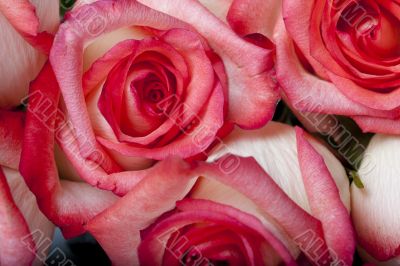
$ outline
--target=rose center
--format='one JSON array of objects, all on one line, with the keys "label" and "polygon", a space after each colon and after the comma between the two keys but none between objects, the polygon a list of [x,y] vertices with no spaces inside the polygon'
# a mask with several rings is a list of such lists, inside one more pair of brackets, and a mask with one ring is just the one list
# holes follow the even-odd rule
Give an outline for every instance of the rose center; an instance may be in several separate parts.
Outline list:
[{"label": "rose center", "polygon": [[358,1],[356,2],[351,2],[347,7],[342,10],[338,24],[338,30],[347,33],[356,48],[372,57],[385,58],[387,59],[399,57],[400,53],[400,39],[399,20],[384,7],[373,1]]},{"label": "rose center", "polygon": [[339,25],[339,30],[346,32],[355,34],[359,36],[364,36],[370,34],[371,31],[375,29],[379,22],[378,16],[378,12],[371,6],[370,6],[365,3],[359,1],[357,2],[350,2],[341,12],[338,27]]},{"label": "rose center", "polygon": [[360,22],[358,26],[358,31],[360,35],[365,35],[363,36],[370,34],[372,37],[376,30],[375,30],[378,23],[378,22],[375,18],[369,17],[371,18],[367,18]]},{"label": "rose center", "polygon": [[157,103],[163,99],[165,95],[164,94],[163,90],[160,88],[155,88],[151,89],[147,92],[146,99],[151,102],[156,103]]}]

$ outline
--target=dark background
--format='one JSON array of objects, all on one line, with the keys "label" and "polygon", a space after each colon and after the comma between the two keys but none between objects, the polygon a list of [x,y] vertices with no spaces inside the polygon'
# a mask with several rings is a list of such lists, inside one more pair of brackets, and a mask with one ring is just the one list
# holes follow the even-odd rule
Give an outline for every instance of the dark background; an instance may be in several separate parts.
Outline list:
[{"label": "dark background", "polygon": [[[88,233],[82,236],[73,239],[67,240],[63,237],[60,230],[56,229],[54,237],[53,243],[50,249],[49,254],[57,248],[58,248],[62,251],[66,258],[66,259],[71,261],[77,266],[86,266],[90,265],[103,266],[110,266],[111,264],[107,256],[101,247],[92,236]],[[58,265],[59,263],[54,263],[54,257],[50,256],[49,257],[46,262],[46,265]],[[59,259],[56,261],[60,262],[63,260]],[[74,266],[72,265],[65,265],[68,266]]]}]

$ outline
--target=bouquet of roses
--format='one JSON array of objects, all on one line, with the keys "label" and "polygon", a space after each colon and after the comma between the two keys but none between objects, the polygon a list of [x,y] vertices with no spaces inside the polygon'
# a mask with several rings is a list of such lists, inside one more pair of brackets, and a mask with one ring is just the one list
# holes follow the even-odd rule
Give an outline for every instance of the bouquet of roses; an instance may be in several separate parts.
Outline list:
[{"label": "bouquet of roses", "polygon": [[[400,136],[400,0],[61,0],[0,0],[0,266],[29,265],[165,265],[336,265],[400,265]],[[83,252],[92,259],[85,261],[69,249],[73,242],[83,247],[90,242],[96,249]]]}]

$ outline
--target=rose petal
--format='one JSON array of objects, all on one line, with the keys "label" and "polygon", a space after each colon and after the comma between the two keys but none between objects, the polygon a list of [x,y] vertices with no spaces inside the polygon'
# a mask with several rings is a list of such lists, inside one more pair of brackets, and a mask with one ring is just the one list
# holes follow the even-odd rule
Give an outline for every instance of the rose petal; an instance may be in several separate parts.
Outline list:
[{"label": "rose petal", "polygon": [[[104,33],[110,32],[119,28],[137,25],[146,26],[163,29],[182,25],[175,20],[145,7],[134,1],[120,0],[122,1],[97,1],[89,5],[84,5],[70,12],[66,20],[61,26],[56,36],[54,45],[51,52],[50,59],[52,64],[63,95],[66,106],[77,136],[85,136],[85,138],[79,138],[78,142],[81,149],[85,146],[96,148],[97,144],[95,137],[85,105],[84,93],[82,87],[82,75],[81,70],[83,66],[82,58],[84,45]],[[111,12],[114,16],[108,16]]]},{"label": "rose petal", "polygon": [[[291,37],[294,41],[308,62],[310,63],[317,73],[324,77],[326,76],[326,71],[324,67],[316,60],[311,56],[310,51],[310,37],[308,31],[310,26],[309,25],[312,12],[315,1],[304,1],[282,0],[282,14],[286,30]],[[336,61],[331,61],[334,63]]]},{"label": "rose petal", "polygon": [[14,2],[4,0],[0,0],[0,10],[3,14],[3,15],[7,17],[11,24],[19,31],[26,34],[31,35],[36,35],[39,29],[39,21],[35,13],[35,7],[31,4],[29,0],[24,0],[12,3]]},{"label": "rose petal", "polygon": [[269,38],[273,37],[274,28],[279,18],[280,20],[281,6],[282,5],[281,1],[271,0],[234,0],[231,5],[229,11],[227,15],[227,19],[230,25],[239,35],[243,36],[255,33],[259,33],[264,35]]},{"label": "rose petal", "polygon": [[348,211],[342,202],[340,196],[338,189],[325,163],[323,158],[311,145],[305,138],[304,133],[300,128],[296,128],[296,133],[298,156],[304,184],[312,214],[322,222],[325,238],[328,246],[331,250],[331,254],[335,254],[339,259],[351,266],[356,244],[354,231]]},{"label": "rose petal", "polygon": [[394,118],[399,115],[399,110],[387,111],[373,109],[353,101],[342,93],[335,85],[330,82],[323,80],[308,72],[302,67],[298,58],[294,51],[293,44],[288,37],[285,29],[283,23],[279,23],[276,36],[277,46],[277,78],[292,106],[300,111],[324,113],[332,113],[340,115],[370,115],[383,117]]},{"label": "rose petal", "polygon": [[20,265],[27,265],[31,264],[35,257],[36,246],[30,234],[29,228],[23,216],[14,201],[5,176],[1,168],[0,169],[0,195],[1,199],[0,204],[0,235],[3,240],[7,241],[0,241],[0,263],[5,266]]},{"label": "rose petal", "polygon": [[[229,81],[230,89],[229,93],[230,119],[243,128],[253,128],[260,127],[272,118],[278,97],[276,90],[276,85],[273,81],[270,72],[273,64],[272,59],[272,51],[266,50],[246,42],[234,34],[222,21],[218,19],[203,6],[198,2],[193,0],[187,1],[168,1],[161,4],[157,1],[153,0],[140,0],[140,2],[156,10],[163,12],[179,19],[194,27],[200,34],[206,38],[210,45],[224,61]],[[242,112],[243,108],[247,110],[245,113]]]},{"label": "rose petal", "polygon": [[[29,82],[35,78],[45,61],[45,56],[36,49],[38,49],[45,53],[49,52],[52,39],[47,33],[41,33],[37,34],[37,31],[43,30],[54,31],[59,22],[59,12],[58,1],[46,0],[34,0],[30,1],[26,0],[16,1],[1,0],[0,3],[0,16],[1,38],[0,42],[1,50],[1,54],[4,59],[0,61],[0,78],[2,82],[0,90],[0,107],[7,108],[17,106],[21,104],[21,100],[27,93],[29,86]],[[38,19],[36,15],[40,18],[41,23],[40,28]],[[31,45],[26,42],[28,38]],[[31,3],[36,6],[36,14],[35,8]],[[26,37],[23,40],[22,36]]]},{"label": "rose petal", "polygon": [[86,228],[97,240],[106,252],[114,265],[138,265],[137,248],[140,242],[140,238],[139,231],[145,229],[157,218],[164,213],[174,208],[176,201],[183,198],[189,191],[196,180],[191,174],[190,166],[180,160],[174,159],[168,159],[160,164],[156,171],[142,180],[124,197],[119,200],[112,206],[94,218],[87,224]]},{"label": "rose petal", "polygon": [[[29,228],[29,234],[25,235],[22,239],[18,239],[25,245],[25,249],[29,250],[33,255],[36,251],[36,258],[32,265],[42,265],[47,253],[53,238],[54,226],[42,213],[39,209],[34,194],[30,191],[21,175],[16,171],[7,168],[3,168],[6,179],[14,201]],[[32,239],[36,247],[36,250],[31,248],[28,244]]]},{"label": "rose petal", "polygon": [[24,122],[25,116],[23,112],[15,112],[0,110],[0,139],[2,140],[0,144],[0,165],[14,169],[18,169],[19,162],[20,160],[21,146],[24,129]]},{"label": "rose petal", "polygon": [[[273,180],[259,165],[253,158],[248,158],[238,157],[234,155],[226,155],[211,165],[204,163],[200,163],[200,174],[216,180],[237,190],[251,200],[271,219],[282,228],[289,238],[294,240],[300,237],[306,232],[313,232],[314,236],[321,240],[321,250],[328,250],[324,238],[321,223],[301,208],[287,196]],[[239,158],[239,163],[232,169],[226,168],[232,158]],[[306,254],[312,259],[312,254]]]},{"label": "rose petal", "polygon": [[400,88],[395,88],[392,92],[386,93],[381,93],[368,90],[358,85],[352,81],[348,79],[343,78],[332,73],[330,73],[329,76],[333,83],[340,89],[342,93],[351,99],[368,107],[380,110],[388,110],[399,109],[400,103],[399,104],[400,94]]},{"label": "rose petal", "polygon": [[188,131],[182,134],[171,143],[164,146],[148,148],[135,147],[125,143],[114,143],[108,140],[99,137],[99,142],[108,148],[126,156],[144,156],[148,158],[159,160],[165,159],[169,156],[179,156],[183,158],[194,156],[202,152],[211,145],[224,122],[223,119],[223,115],[224,97],[221,85],[217,83],[215,86],[213,91],[209,98],[209,102],[204,107],[201,113],[192,115],[190,107],[186,106],[187,110],[186,114],[193,117],[193,121],[200,122],[193,131],[189,131],[185,127],[181,129],[183,132]]},{"label": "rose petal", "polygon": [[[39,32],[41,27],[52,31],[58,23],[58,3],[51,1],[37,1],[38,11],[42,11],[46,7],[46,16],[41,12],[40,16],[44,21],[43,25],[40,27],[39,19],[37,15],[35,6],[28,0],[23,0],[15,2],[11,2],[6,0],[0,0],[0,12],[6,17],[10,23],[21,35],[27,41],[34,47],[46,54],[48,54],[52,45],[53,37],[52,35],[46,32]],[[45,6],[40,2],[47,2]]]},{"label": "rose petal", "polygon": [[400,213],[391,207],[400,205],[400,197],[397,190],[399,186],[399,181],[398,174],[400,169],[398,161],[400,140],[398,136],[383,135],[377,134],[371,140],[365,152],[365,156],[360,166],[358,173],[364,185],[364,189],[359,189],[353,184],[351,189],[352,201],[352,217],[356,230],[359,244],[372,256],[379,261],[385,261],[400,256],[400,228],[399,224],[400,218]]},{"label": "rose petal", "polygon": [[127,40],[117,44],[111,48],[108,52],[101,57],[97,59],[83,75],[83,84],[84,94],[87,95],[101,83],[107,76],[110,71],[119,61],[128,56],[132,53],[132,50],[136,44],[133,40]]},{"label": "rose petal", "polygon": [[[262,254],[268,256],[268,265],[274,265],[271,261],[275,261],[275,266],[281,258],[287,265],[294,265],[294,261],[290,254],[284,245],[277,239],[254,217],[227,205],[224,205],[205,200],[199,200],[185,199],[177,203],[177,208],[183,212],[175,214],[155,224],[153,228],[147,233],[139,248],[139,252],[140,262],[144,265],[156,265],[163,264],[168,265],[169,250],[164,246],[173,232],[187,225],[199,223],[209,223],[213,225],[219,225],[233,231],[248,237],[252,240],[259,241],[253,234],[258,234],[263,237],[266,242],[274,248],[271,254]],[[217,239],[213,242],[211,238],[207,243],[196,245],[196,247],[201,253],[205,257],[211,256],[206,248],[207,247],[212,251],[218,249],[218,244],[225,244],[220,242],[223,239]],[[181,252],[186,251],[182,248],[179,248]],[[280,258],[275,258],[276,252]],[[192,240],[185,235],[189,242]]]},{"label": "rose petal", "polygon": [[58,86],[51,69],[50,64],[46,64],[38,79],[31,85],[31,93],[30,104],[28,107],[21,159],[20,170],[29,188],[36,196],[40,209],[52,222],[61,227],[66,236],[75,236],[84,232],[82,226],[89,219],[104,209],[113,202],[116,198],[112,193],[99,190],[84,183],[64,181],[60,183],[54,158],[54,132],[56,123],[55,120],[59,113],[55,112],[57,110],[59,94]]},{"label": "rose petal", "polygon": [[209,10],[216,16],[221,20],[225,22],[229,9],[232,4],[233,0],[223,0],[219,1],[207,0],[199,0],[199,2]]},{"label": "rose petal", "polygon": [[376,117],[364,116],[355,116],[351,117],[353,118],[363,131],[364,132],[370,132],[386,134],[392,134],[399,135],[400,133],[400,118],[396,119],[388,119]]},{"label": "rose petal", "polygon": [[[208,161],[216,160],[228,152],[242,157],[254,157],[260,165],[289,197],[307,212],[311,213],[310,207],[298,161],[298,157],[296,136],[294,128],[288,125],[272,121],[262,129],[249,131],[235,129],[228,137],[224,138],[224,143],[220,147],[216,147]],[[313,146],[323,158],[329,170],[335,181],[336,185],[339,189],[341,198],[347,209],[350,210],[350,196],[348,179],[344,168],[339,160],[323,145],[314,139],[310,138],[310,142]],[[232,161],[233,167],[235,166],[233,159]]]},{"label": "rose petal", "polygon": [[177,203],[177,208],[182,211],[191,212],[204,212],[208,214],[218,213],[224,215],[229,216],[240,222],[244,225],[252,229],[264,237],[268,244],[272,246],[274,251],[278,253],[279,255],[287,265],[291,265],[295,263],[291,255],[287,249],[278,238],[277,238],[270,232],[263,225],[258,219],[253,216],[239,210],[233,207],[212,202],[213,201],[202,200],[186,199]]}]

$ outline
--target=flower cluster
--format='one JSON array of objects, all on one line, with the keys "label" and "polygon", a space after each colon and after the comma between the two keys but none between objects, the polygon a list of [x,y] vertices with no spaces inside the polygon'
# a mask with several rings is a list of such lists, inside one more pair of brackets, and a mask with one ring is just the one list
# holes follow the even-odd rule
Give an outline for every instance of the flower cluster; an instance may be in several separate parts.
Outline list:
[{"label": "flower cluster", "polygon": [[88,233],[99,243],[113,265],[123,266],[134,265],[360,265],[364,262],[382,265],[398,265],[400,261],[400,193],[400,163],[400,0],[62,0],[0,0],[0,81],[0,265],[77,265],[62,249],[51,247],[55,228],[59,228],[65,238],[75,238]]}]

